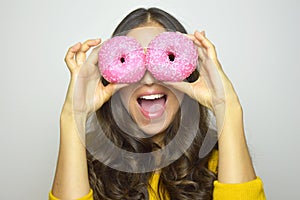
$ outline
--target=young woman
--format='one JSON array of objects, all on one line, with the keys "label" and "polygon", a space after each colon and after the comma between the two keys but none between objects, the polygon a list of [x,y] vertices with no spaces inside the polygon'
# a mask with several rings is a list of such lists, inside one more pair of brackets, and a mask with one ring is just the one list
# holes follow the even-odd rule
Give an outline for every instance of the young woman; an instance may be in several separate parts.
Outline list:
[{"label": "young woman", "polygon": [[[126,16],[114,31],[113,36],[125,35],[136,40],[147,51],[147,47],[155,37],[164,32],[171,31],[179,32],[192,41],[197,48],[199,59],[199,68],[183,81],[160,81],[154,78],[154,74],[147,70],[141,79],[133,83],[127,84],[110,83],[98,74],[98,54],[101,47],[99,39],[78,43],[68,50],[65,60],[71,73],[71,79],[60,119],[60,146],[55,178],[49,199],[196,199],[265,199],[262,182],[255,174],[245,139],[243,124],[243,112],[237,95],[230,81],[224,72],[218,60],[214,46],[207,38],[204,32],[197,31],[193,34],[188,34],[184,28],[174,17],[162,10],[155,8],[148,9],[137,9]],[[208,113],[213,113],[216,120],[218,139],[217,144],[210,126],[211,117]],[[88,120],[92,118],[96,119],[97,128]],[[87,59],[87,51],[96,46]]]}]

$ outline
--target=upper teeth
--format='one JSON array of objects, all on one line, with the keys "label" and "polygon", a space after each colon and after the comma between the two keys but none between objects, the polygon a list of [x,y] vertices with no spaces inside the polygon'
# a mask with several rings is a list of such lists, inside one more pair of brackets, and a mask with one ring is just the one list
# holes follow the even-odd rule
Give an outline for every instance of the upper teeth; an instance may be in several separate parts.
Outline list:
[{"label": "upper teeth", "polygon": [[162,98],[164,95],[162,94],[153,94],[151,95],[146,95],[139,97],[139,98],[147,100],[150,100]]}]

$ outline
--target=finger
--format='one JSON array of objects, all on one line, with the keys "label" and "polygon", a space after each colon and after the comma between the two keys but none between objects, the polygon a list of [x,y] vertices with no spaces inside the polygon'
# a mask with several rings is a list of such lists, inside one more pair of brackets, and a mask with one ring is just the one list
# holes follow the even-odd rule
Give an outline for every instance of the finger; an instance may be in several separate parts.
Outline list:
[{"label": "finger", "polygon": [[100,108],[104,103],[110,99],[112,95],[120,89],[128,85],[129,84],[121,84],[111,83],[106,86],[103,85],[101,81],[100,81],[97,88],[96,100],[95,104],[95,108],[96,110]]},{"label": "finger", "polygon": [[199,58],[201,62],[205,60],[205,54],[204,47],[198,46],[197,51],[198,49],[198,52]]},{"label": "finger", "polygon": [[75,62],[74,58],[76,54],[80,49],[81,48],[81,44],[79,41],[78,43],[69,48],[65,57],[65,61],[69,69],[71,70],[77,67],[77,63]]},{"label": "finger", "polygon": [[196,81],[192,83],[184,82],[167,82],[164,84],[171,86],[176,89],[186,94],[197,101],[201,104],[209,108],[210,109],[211,108],[210,97],[211,99],[209,89],[207,88],[207,84],[204,78],[200,76],[199,77]]},{"label": "finger", "polygon": [[216,57],[215,47],[211,41],[206,38],[205,33],[206,32],[203,32],[195,31],[195,35],[194,33],[196,39],[201,43],[203,47],[207,49],[211,55],[211,56]]},{"label": "finger", "polygon": [[212,41],[210,41],[206,38],[205,33],[204,31],[200,32],[199,31],[195,31],[194,35],[196,39],[198,39],[201,43],[202,44],[207,48],[211,48],[215,46],[210,42]]},{"label": "finger", "polygon": [[204,30],[199,33],[202,34],[205,38],[206,34]]},{"label": "finger", "polygon": [[165,82],[163,83],[174,88],[175,89],[180,91],[184,93],[193,98],[194,98],[194,93],[193,88],[191,83],[187,82]]},{"label": "finger", "polygon": [[96,65],[98,61],[98,56],[99,50],[101,46],[100,44],[99,46],[95,47],[92,51],[88,57],[86,61],[87,62],[93,65]]},{"label": "finger", "polygon": [[82,65],[86,60],[86,53],[91,47],[96,46],[102,41],[99,39],[90,39],[92,40],[88,40],[82,44],[82,45],[79,52],[76,55],[76,61],[78,65]]}]

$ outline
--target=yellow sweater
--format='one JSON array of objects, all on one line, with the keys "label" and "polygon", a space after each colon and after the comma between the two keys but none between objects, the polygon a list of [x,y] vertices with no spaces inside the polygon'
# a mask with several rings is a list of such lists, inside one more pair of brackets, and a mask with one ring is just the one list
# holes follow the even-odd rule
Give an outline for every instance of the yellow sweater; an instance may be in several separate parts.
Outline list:
[{"label": "yellow sweater", "polygon": [[[258,177],[254,180],[249,182],[237,184],[224,184],[217,181],[214,182],[213,200],[265,200],[266,198],[264,192],[262,180]],[[148,189],[149,195],[149,200],[158,200],[158,192],[157,190],[159,181],[160,173],[154,173],[152,177],[149,181],[149,183],[152,189]],[[214,151],[212,156],[208,164],[208,168],[213,172],[217,172],[218,158],[218,151]],[[91,189],[88,195],[78,199],[81,200],[93,200],[93,192]],[[52,195],[52,191],[49,194],[49,200],[60,200]],[[165,194],[166,200],[170,199],[167,194]]]}]

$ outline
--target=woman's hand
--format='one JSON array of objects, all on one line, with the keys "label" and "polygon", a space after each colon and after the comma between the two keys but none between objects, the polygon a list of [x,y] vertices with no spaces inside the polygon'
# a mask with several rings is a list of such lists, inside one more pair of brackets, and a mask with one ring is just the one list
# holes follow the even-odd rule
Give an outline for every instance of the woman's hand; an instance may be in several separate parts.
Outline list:
[{"label": "woman's hand", "polygon": [[[100,74],[97,65],[100,39],[95,40],[88,40],[82,44],[78,42],[75,46],[70,47],[65,57],[65,61],[71,74],[71,78],[61,116],[60,121],[60,145],[55,177],[52,190],[53,195],[60,199],[76,199],[82,197],[90,192],[86,154],[85,141],[85,125],[88,115],[101,107],[112,95],[120,85],[114,84],[103,85],[100,79]],[[93,47],[95,47],[88,57],[85,54]]]},{"label": "woman's hand", "polygon": [[216,114],[217,109],[224,109],[223,107],[228,103],[237,103],[239,104],[237,96],[230,81],[225,74],[217,57],[216,51],[214,45],[205,37],[205,33],[196,31],[193,35],[186,35],[192,40],[193,40],[198,49],[200,69],[200,76],[195,82],[191,83],[186,82],[182,82],[168,83],[177,89],[187,94],[196,100],[201,104],[207,107],[211,110]]},{"label": "woman's hand", "polygon": [[[98,58],[98,53],[100,46],[100,38],[95,40],[88,40],[82,44],[78,43],[71,47],[69,49],[65,57],[65,61],[70,71],[71,75],[71,79],[68,90],[63,110],[68,113],[79,114],[87,115],[97,110],[110,98],[117,88],[117,84],[109,84],[106,86],[103,85],[100,79],[100,74],[97,66]],[[98,45],[98,47],[94,48],[90,55],[86,58],[86,54],[89,49]]]},{"label": "woman's hand", "polygon": [[195,82],[191,83],[185,82],[171,83],[175,88],[186,93],[200,103],[213,111],[216,117],[219,140],[218,139],[219,153],[218,178],[219,182],[228,183],[240,183],[249,181],[255,179],[256,176],[248,150],[244,133],[243,118],[242,110],[236,93],[230,81],[224,72],[217,57],[214,45],[206,38],[204,32],[200,32],[196,31],[194,35],[188,35],[194,42],[197,45],[198,49],[200,64],[200,76]]}]

